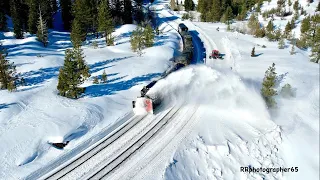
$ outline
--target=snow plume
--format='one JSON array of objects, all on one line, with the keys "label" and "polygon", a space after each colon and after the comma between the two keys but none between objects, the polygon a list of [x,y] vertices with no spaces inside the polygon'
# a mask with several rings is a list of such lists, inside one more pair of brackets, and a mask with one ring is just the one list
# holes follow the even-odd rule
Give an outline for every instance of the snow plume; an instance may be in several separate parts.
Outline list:
[{"label": "snow plume", "polygon": [[282,142],[281,131],[279,127],[271,121],[268,111],[263,100],[260,95],[255,89],[248,87],[242,82],[240,77],[230,71],[219,71],[203,65],[190,66],[179,71],[172,73],[164,79],[159,81],[149,92],[150,95],[160,94],[164,99],[166,103],[179,104],[199,104],[200,106],[197,112],[197,116],[200,117],[195,129],[179,147],[173,156],[172,162],[167,163],[165,171],[165,179],[240,179],[255,179],[265,177],[269,179],[280,178],[284,175],[280,173],[275,174],[257,173],[244,173],[240,172],[240,167],[281,167],[285,166],[284,162],[279,155],[279,146]]}]

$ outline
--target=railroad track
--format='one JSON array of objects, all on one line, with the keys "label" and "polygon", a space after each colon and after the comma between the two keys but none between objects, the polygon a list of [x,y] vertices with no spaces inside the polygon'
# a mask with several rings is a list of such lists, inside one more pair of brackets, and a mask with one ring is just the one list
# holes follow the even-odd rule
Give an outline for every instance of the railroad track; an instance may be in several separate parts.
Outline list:
[{"label": "railroad track", "polygon": [[58,179],[63,177],[68,173],[72,171],[100,152],[103,149],[115,141],[121,136],[127,132],[134,126],[142,120],[146,115],[142,116],[134,116],[132,121],[131,121],[127,124],[121,128],[117,130],[110,136],[106,139],[101,142],[96,146],[92,149],[76,159],[75,160],[56,171],[52,171],[51,173],[44,176],[43,177],[43,178],[48,179]]},{"label": "railroad track", "polygon": [[159,131],[161,129],[168,123],[168,121],[176,116],[180,108],[172,108],[171,110],[166,113],[164,117],[163,117],[147,131],[144,135],[139,138],[129,147],[124,151],[120,153],[119,154],[119,155],[103,163],[103,166],[99,167],[90,173],[89,173],[85,176],[81,178],[84,179],[105,179],[120,166],[132,156],[137,153],[140,149],[156,135]]}]

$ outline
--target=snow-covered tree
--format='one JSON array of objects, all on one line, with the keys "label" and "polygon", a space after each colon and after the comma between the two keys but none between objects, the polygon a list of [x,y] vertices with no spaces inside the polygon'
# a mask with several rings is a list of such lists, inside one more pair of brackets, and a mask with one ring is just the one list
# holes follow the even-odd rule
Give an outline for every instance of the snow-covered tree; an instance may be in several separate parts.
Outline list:
[{"label": "snow-covered tree", "polygon": [[43,20],[43,16],[40,8],[39,6],[39,16],[37,28],[37,40],[41,42],[42,42],[43,46],[46,47],[48,43],[48,30],[47,25],[44,19]]},{"label": "snow-covered tree", "polygon": [[281,38],[278,43],[278,48],[280,49],[284,49],[285,47],[285,43],[283,38]]},{"label": "snow-covered tree", "polygon": [[274,88],[276,79],[275,64],[273,63],[268,69],[265,73],[265,74],[262,85],[261,94],[265,101],[268,107],[271,108],[276,106],[276,103],[274,99],[274,96],[277,95],[277,92]]}]

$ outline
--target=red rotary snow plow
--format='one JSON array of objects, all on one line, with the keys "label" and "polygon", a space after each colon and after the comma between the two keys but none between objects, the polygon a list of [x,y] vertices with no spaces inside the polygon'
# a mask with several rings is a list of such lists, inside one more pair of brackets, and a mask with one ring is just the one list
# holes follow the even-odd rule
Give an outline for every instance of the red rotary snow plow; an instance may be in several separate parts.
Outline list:
[{"label": "red rotary snow plow", "polygon": [[216,59],[223,59],[222,56],[218,50],[213,50],[210,56],[209,55],[210,60],[211,58]]}]

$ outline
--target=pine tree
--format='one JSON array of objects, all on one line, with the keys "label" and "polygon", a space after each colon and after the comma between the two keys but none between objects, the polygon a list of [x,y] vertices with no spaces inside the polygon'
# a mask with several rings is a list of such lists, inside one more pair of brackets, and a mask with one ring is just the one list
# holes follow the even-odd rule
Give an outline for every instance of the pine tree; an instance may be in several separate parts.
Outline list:
[{"label": "pine tree", "polygon": [[131,49],[135,52],[137,52],[140,57],[142,54],[142,50],[144,47],[144,42],[143,31],[141,26],[139,26],[136,28],[137,29],[133,31],[131,36],[130,37]]},{"label": "pine tree", "polygon": [[316,31],[315,38],[314,38],[315,40],[311,47],[312,48],[311,51],[312,52],[311,57],[311,61],[316,63],[320,63],[320,27],[318,27]]},{"label": "pine tree", "polygon": [[292,26],[290,22],[288,21],[285,27],[284,35],[285,34],[287,37],[289,35],[292,29]]},{"label": "pine tree", "polygon": [[43,43],[43,46],[46,47],[48,43],[48,31],[46,23],[44,19],[43,20],[43,16],[40,8],[39,6],[39,18],[37,28],[37,40]]},{"label": "pine tree", "polygon": [[256,56],[255,53],[255,47],[253,47],[251,53],[251,57],[255,57]]},{"label": "pine tree", "polygon": [[285,47],[285,43],[283,38],[282,37],[278,43],[278,48],[280,49],[284,49]]},{"label": "pine tree", "polygon": [[274,25],[272,20],[271,19],[268,23],[267,27],[266,28],[267,32],[272,32],[274,29]]},{"label": "pine tree", "polygon": [[230,6],[228,6],[224,14],[224,19],[227,25],[229,25],[233,18],[233,15],[232,10]]},{"label": "pine tree", "polygon": [[319,13],[320,9],[320,2],[319,0],[318,5],[316,11],[318,11]]},{"label": "pine tree", "polygon": [[297,0],[294,2],[293,9],[296,11],[298,11],[299,7],[299,1]]},{"label": "pine tree", "polygon": [[146,47],[152,47],[154,43],[154,33],[152,27],[148,24],[144,30],[143,34],[144,38],[144,43]]},{"label": "pine tree", "polygon": [[112,18],[110,14],[109,8],[108,5],[108,1],[106,0],[102,0],[100,3],[98,11],[98,31],[103,32],[104,32],[106,40],[107,45],[113,45],[113,38],[111,33],[113,32],[114,26],[113,28]]},{"label": "pine tree", "polygon": [[0,31],[6,31],[7,29],[7,19],[5,10],[4,6],[4,2],[1,0],[0,1]]},{"label": "pine tree", "polygon": [[22,11],[22,5],[20,1],[21,0],[11,0],[11,16],[12,18],[15,37],[18,39],[22,39],[23,37],[23,21],[21,13]]},{"label": "pine tree", "polygon": [[265,73],[265,76],[263,80],[261,92],[262,96],[264,99],[266,103],[268,108],[272,108],[276,106],[276,103],[274,99],[274,96],[278,94],[277,93],[275,89],[274,90],[276,79],[275,64],[273,63],[268,69]]},{"label": "pine tree", "polygon": [[[288,3],[289,7],[291,7],[292,3],[291,0],[288,0]],[[289,8],[289,9],[290,9],[290,8]]]},{"label": "pine tree", "polygon": [[0,53],[0,89],[7,89],[10,91],[14,91],[16,88],[16,82],[15,82],[17,79],[16,75],[16,71],[14,63],[11,63],[7,60],[6,60],[4,55]]},{"label": "pine tree", "polygon": [[290,52],[290,55],[294,55],[296,53],[295,50],[295,46],[296,45],[292,44]]},{"label": "pine tree", "polygon": [[193,0],[185,0],[184,4],[185,8],[186,11],[190,11],[194,10],[194,6],[195,6],[193,2]]},{"label": "pine tree", "polygon": [[101,77],[102,83],[107,83],[107,75],[104,69],[102,76],[101,74]]},{"label": "pine tree", "polygon": [[247,8],[245,3],[241,6],[241,10],[237,18],[239,19],[237,20],[244,20],[246,18],[247,14]]},{"label": "pine tree", "polygon": [[93,79],[93,84],[99,84],[99,80],[97,76],[96,75]]},{"label": "pine tree", "polygon": [[218,0],[213,0],[212,3],[211,9],[209,13],[210,13],[209,15],[211,23],[212,22],[219,22],[221,18],[221,12],[220,1]]},{"label": "pine tree", "polygon": [[37,24],[38,14],[37,16],[38,8],[38,0],[30,0],[29,5],[29,13],[28,22],[29,32],[32,34],[36,34],[37,30]]},{"label": "pine tree", "polygon": [[252,13],[249,19],[248,24],[249,29],[250,27],[251,34],[255,34],[256,35],[258,30],[260,29],[260,24],[257,17],[256,17],[254,13]]},{"label": "pine tree", "polygon": [[124,9],[123,16],[123,20],[125,24],[132,24],[132,5],[131,0],[124,0]]},{"label": "pine tree", "polygon": [[70,37],[71,35],[71,41],[74,47],[78,47],[81,46],[82,43],[84,39],[83,38],[85,35],[86,34],[80,26],[81,26],[80,23],[77,19],[74,19],[73,23],[72,21],[72,29]]},{"label": "pine tree", "polygon": [[64,29],[66,30],[70,30],[71,28],[71,23],[73,18],[72,16],[71,9],[72,5],[71,0],[60,0],[61,13],[63,24]]},{"label": "pine tree", "polygon": [[60,69],[58,79],[58,84],[57,88],[59,92],[59,95],[64,96],[70,98],[77,98],[83,93],[85,89],[80,87],[79,87],[86,79],[90,77],[89,70],[89,69],[84,60],[84,59],[81,48],[75,48],[73,49],[67,49],[66,52],[64,63],[63,67]]}]

